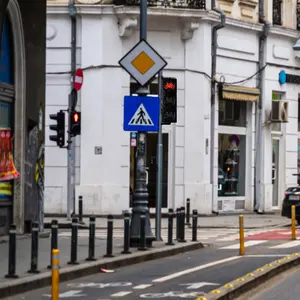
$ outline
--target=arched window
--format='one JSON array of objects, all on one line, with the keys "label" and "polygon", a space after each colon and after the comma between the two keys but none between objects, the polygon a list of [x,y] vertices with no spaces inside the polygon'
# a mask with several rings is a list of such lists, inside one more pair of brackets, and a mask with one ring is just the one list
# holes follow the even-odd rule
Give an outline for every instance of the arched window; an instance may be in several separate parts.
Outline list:
[{"label": "arched window", "polygon": [[13,85],[14,83],[13,61],[13,51],[12,34],[11,25],[8,16],[6,16],[5,22],[4,22],[0,54],[0,82],[9,84]]}]

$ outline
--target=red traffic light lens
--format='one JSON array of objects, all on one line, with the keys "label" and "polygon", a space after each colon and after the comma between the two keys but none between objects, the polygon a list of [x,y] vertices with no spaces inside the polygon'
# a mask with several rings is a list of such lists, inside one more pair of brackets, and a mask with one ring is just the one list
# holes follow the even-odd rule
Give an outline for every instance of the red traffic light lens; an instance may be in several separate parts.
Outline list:
[{"label": "red traffic light lens", "polygon": [[78,113],[74,113],[76,114],[73,114],[73,119],[75,123],[76,121],[76,124],[79,120],[79,116]]}]

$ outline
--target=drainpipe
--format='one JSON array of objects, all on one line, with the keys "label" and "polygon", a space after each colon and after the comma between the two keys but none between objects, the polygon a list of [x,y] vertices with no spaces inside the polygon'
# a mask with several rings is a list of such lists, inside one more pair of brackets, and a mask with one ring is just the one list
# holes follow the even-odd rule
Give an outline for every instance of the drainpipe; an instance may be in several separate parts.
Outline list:
[{"label": "drainpipe", "polygon": [[216,8],[216,4],[215,0],[211,0],[211,6],[212,10],[220,14],[220,23],[216,25],[212,28],[212,44],[211,51],[212,59],[211,82],[211,128],[210,147],[211,153],[210,170],[211,168],[210,176],[210,180],[212,187],[212,212],[216,214],[218,210],[217,207],[217,203],[213,200],[215,199],[214,178],[214,163],[215,135],[214,137],[215,129],[215,118],[216,120],[215,111],[215,106],[216,84],[216,80],[217,46],[217,31],[220,29],[225,27],[225,23],[226,19],[225,13],[220,9]]},{"label": "drainpipe", "polygon": [[[264,209],[263,208],[262,181],[263,165],[264,158],[263,135],[264,113],[263,106],[263,102],[265,90],[265,69],[258,73],[258,87],[260,90],[260,94],[256,109],[256,129],[257,134],[256,139],[256,144],[255,167],[255,191],[254,208],[255,212],[259,213],[263,213]],[[264,0],[259,0],[259,22],[264,24],[263,30],[259,38],[259,54],[258,69],[261,70],[264,66],[266,62],[265,51],[266,53],[266,40],[269,33],[270,27],[270,23],[265,19],[264,12]]]},{"label": "drainpipe", "polygon": [[[72,138],[68,130],[68,166],[67,197],[67,218],[70,219],[72,212],[75,213],[75,143],[74,138]],[[72,78],[71,83],[73,85],[76,68],[76,48],[77,42],[76,38],[77,34],[77,27],[76,16],[77,12],[75,4],[75,0],[69,0],[68,11],[69,11],[69,15],[71,19],[71,74]],[[75,109],[77,102],[77,95],[74,91],[69,94],[69,104],[68,106],[69,112]],[[70,128],[70,113],[68,119],[68,128]]]}]

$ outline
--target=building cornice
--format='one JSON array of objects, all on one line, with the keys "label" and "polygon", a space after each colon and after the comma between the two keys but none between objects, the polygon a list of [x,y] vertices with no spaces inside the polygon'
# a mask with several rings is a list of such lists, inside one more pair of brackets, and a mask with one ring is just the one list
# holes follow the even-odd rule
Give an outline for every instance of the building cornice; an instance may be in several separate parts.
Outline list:
[{"label": "building cornice", "polygon": [[[158,7],[151,7],[147,9],[149,18],[159,16],[163,17],[178,18],[184,22],[190,21],[192,19],[194,23],[206,22],[216,24],[220,21],[220,15],[213,11],[185,9]],[[118,6],[107,4],[108,5],[100,4],[77,4],[76,6],[78,15],[117,15],[118,20],[122,20],[124,26],[126,27],[126,20],[135,20],[140,15],[139,7],[129,6]],[[246,30],[260,32],[263,30],[263,24],[251,22],[251,21],[237,19],[227,16],[226,19],[226,26],[230,26],[238,28],[242,28]],[[282,36],[296,39],[299,38],[299,31],[278,26],[270,26],[270,34]],[[68,4],[48,4],[47,9],[47,15],[68,14]],[[135,22],[130,25],[126,28],[134,27]],[[125,29],[121,27],[120,30]],[[189,28],[189,35],[191,32]],[[125,36],[127,35],[124,31]]]}]

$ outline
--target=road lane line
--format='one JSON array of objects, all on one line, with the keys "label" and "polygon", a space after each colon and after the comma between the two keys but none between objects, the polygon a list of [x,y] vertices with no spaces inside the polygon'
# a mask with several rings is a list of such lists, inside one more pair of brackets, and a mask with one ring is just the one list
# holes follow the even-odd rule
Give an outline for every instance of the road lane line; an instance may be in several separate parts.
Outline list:
[{"label": "road lane line", "polygon": [[132,293],[132,291],[122,291],[111,295],[111,297],[123,297]]},{"label": "road lane line", "polygon": [[138,285],[134,287],[132,288],[134,289],[144,289],[149,287],[153,285],[151,284],[140,284],[142,285]]},{"label": "road lane line", "polygon": [[[267,240],[249,240],[244,243],[245,247],[253,246],[256,245],[261,244],[267,242]],[[219,248],[220,249],[239,249],[240,247],[240,243],[239,243]]]},{"label": "road lane line", "polygon": [[164,282],[181,276],[207,268],[231,261],[236,260],[242,257],[243,256],[234,256],[232,257],[216,261],[202,265],[192,268],[188,269],[159,278],[152,280],[152,282]]},{"label": "road lane line", "polygon": [[256,254],[258,255],[252,254],[254,255],[245,255],[245,257],[250,257],[248,258],[255,257],[283,257],[291,255],[292,254]]},{"label": "road lane line", "polygon": [[296,241],[292,241],[281,244],[274,246],[268,248],[272,249],[281,249],[290,248],[298,246],[300,246],[300,241],[298,240],[294,240]]}]

